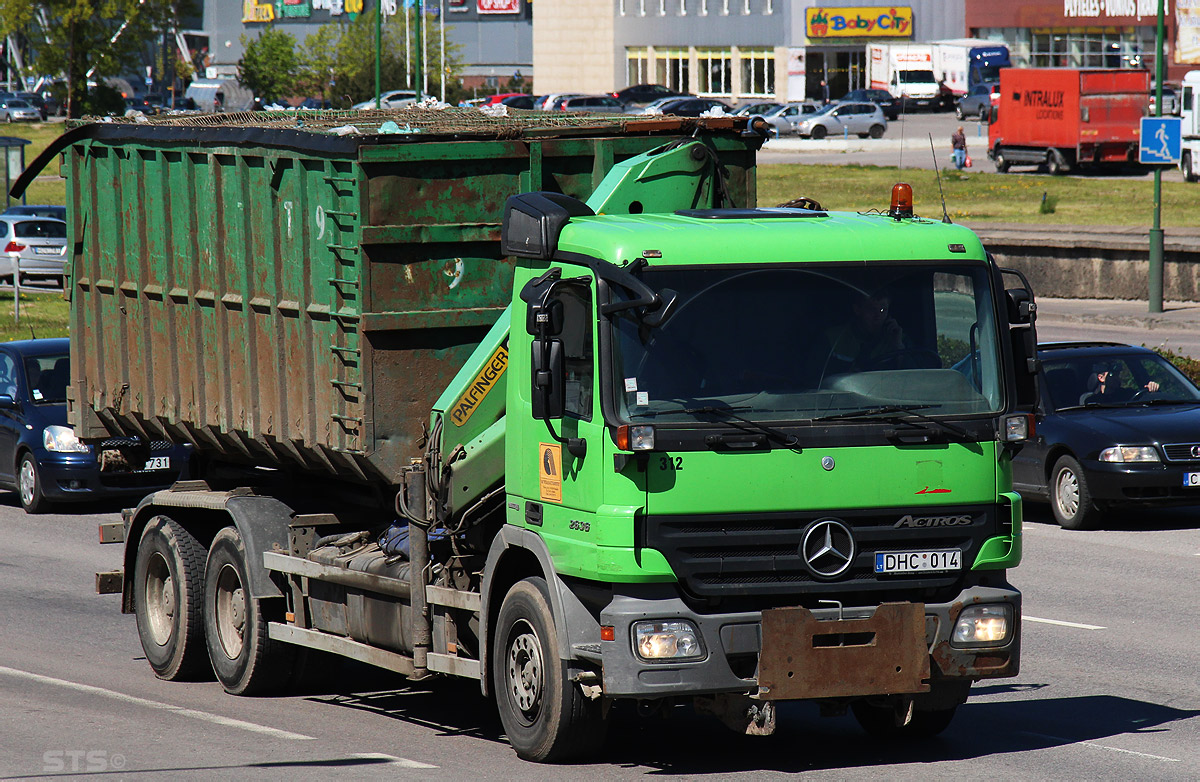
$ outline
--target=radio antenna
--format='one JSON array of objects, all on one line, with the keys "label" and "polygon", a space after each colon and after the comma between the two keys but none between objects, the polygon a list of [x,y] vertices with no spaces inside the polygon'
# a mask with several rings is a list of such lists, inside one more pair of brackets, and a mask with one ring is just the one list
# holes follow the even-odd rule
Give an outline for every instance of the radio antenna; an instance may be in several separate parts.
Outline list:
[{"label": "radio antenna", "polygon": [[929,133],[929,138],[931,149],[931,154],[937,179],[943,212],[942,223],[949,223],[953,222],[948,217],[940,173],[940,169],[937,163],[935,148],[931,133]]}]

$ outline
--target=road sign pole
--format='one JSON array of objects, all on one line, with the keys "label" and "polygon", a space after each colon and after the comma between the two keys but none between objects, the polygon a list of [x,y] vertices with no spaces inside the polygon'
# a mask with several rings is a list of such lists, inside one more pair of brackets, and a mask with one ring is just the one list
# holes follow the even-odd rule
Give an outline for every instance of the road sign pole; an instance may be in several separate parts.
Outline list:
[{"label": "road sign pole", "polygon": [[[1148,304],[1150,313],[1163,313],[1163,260],[1164,239],[1161,224],[1161,166],[1155,166],[1153,174],[1154,178],[1154,204],[1153,225],[1149,233],[1149,242]],[[1158,0],[1156,40],[1156,117],[1162,117],[1162,92],[1165,69],[1163,46],[1164,30],[1164,0]]]}]

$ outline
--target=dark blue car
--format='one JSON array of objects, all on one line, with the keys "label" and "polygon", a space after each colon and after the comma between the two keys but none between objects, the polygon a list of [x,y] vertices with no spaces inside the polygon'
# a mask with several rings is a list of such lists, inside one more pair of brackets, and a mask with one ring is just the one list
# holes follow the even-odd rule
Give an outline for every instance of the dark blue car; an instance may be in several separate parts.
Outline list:
[{"label": "dark blue car", "polygon": [[1200,505],[1200,390],[1172,365],[1150,349],[1114,343],[1082,342],[1039,344],[1041,398],[1034,435],[1013,460],[1013,487],[1028,499],[1048,502],[1057,522],[1066,529],[1084,529],[1100,525],[1107,510],[1123,506]]},{"label": "dark blue car", "polygon": [[191,448],[162,441],[150,441],[129,437],[112,438],[91,445],[80,442],[67,422],[66,395],[70,377],[69,341],[64,338],[0,343],[0,486],[17,490],[22,507],[29,513],[45,512],[52,503],[80,501],[105,497],[140,497],[186,477]]}]

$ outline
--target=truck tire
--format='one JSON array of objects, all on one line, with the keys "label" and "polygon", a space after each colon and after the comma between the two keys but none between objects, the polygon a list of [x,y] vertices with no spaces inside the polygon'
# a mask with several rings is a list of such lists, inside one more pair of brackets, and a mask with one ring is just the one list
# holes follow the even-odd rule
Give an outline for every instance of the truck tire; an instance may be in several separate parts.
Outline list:
[{"label": "truck tire", "polygon": [[264,613],[262,601],[250,597],[246,550],[240,535],[234,527],[226,527],[216,535],[209,550],[205,571],[203,598],[203,619],[209,659],[218,680],[228,693],[239,695],[261,694],[281,687],[290,678],[296,657],[294,647],[269,639],[267,626],[271,618]]},{"label": "truck tire", "polygon": [[852,706],[853,713],[862,728],[870,735],[881,738],[928,738],[939,734],[948,727],[956,712],[957,706],[940,709],[924,711],[914,711],[907,725],[897,725],[896,710],[889,705],[877,705],[864,701],[857,701]]},{"label": "truck tire", "polygon": [[535,576],[516,583],[504,598],[495,627],[491,668],[499,716],[510,743],[520,758],[540,762],[557,762],[586,755],[600,748],[605,738],[606,724],[601,713],[601,701],[588,699],[576,684],[568,680],[567,664],[558,657],[557,631],[554,625],[546,581]]},{"label": "truck tire", "polygon": [[27,514],[36,514],[46,512],[51,504],[43,495],[41,477],[35,460],[31,453],[26,453],[21,458],[17,473],[18,495],[22,506]]},{"label": "truck tire", "polygon": [[1050,504],[1055,519],[1062,528],[1070,530],[1084,530],[1093,527],[1099,519],[1100,513],[1093,500],[1081,466],[1075,458],[1069,455],[1064,455],[1057,460],[1052,471],[1049,486]]},{"label": "truck tire", "polygon": [[998,173],[1008,173],[1011,164],[1004,154],[1003,148],[998,146],[995,150],[994,155],[994,161],[996,169]]},{"label": "truck tire", "polygon": [[1181,161],[1181,168],[1185,182],[1196,182],[1200,177],[1195,169],[1195,165],[1190,151],[1183,151]]},{"label": "truck tire", "polygon": [[173,519],[160,515],[150,519],[139,540],[134,570],[134,604],[138,633],[145,656],[156,676],[167,681],[190,680],[206,673],[204,633],[201,605],[204,580],[205,549],[197,539]]}]

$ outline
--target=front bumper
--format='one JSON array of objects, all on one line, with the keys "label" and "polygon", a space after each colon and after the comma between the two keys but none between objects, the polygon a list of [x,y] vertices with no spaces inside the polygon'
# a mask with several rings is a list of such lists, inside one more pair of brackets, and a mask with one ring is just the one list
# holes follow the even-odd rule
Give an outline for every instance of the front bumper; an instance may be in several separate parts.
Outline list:
[{"label": "front bumper", "polygon": [[[604,693],[610,697],[656,698],[669,696],[732,693],[761,694],[759,676],[763,634],[762,612],[698,614],[681,601],[672,585],[624,585],[601,613],[601,625],[614,627],[614,641],[601,641]],[[934,680],[972,681],[985,678],[1003,678],[1017,675],[1019,668],[1021,597],[1016,589],[977,586],[964,589],[952,603],[922,605],[930,677]],[[632,626],[637,620],[690,620],[699,630],[706,651],[702,660],[645,662],[634,652]],[[995,647],[963,649],[950,646],[950,635],[963,607],[980,604],[1007,604],[1013,607],[1013,629],[1005,643]],[[860,697],[897,693],[885,684],[870,685],[863,683],[867,677],[856,675],[850,691],[820,687],[803,696],[794,688],[789,688],[785,697],[830,697],[835,690],[839,697]],[[876,607],[846,607],[841,612],[843,619],[864,619],[874,616]],[[812,610],[811,615],[821,621],[838,620],[839,608]],[[801,676],[816,681],[822,678],[801,670]]]},{"label": "front bumper", "polygon": [[1200,464],[1188,464],[1153,462],[1139,463],[1114,463],[1095,460],[1084,460],[1082,464],[1087,485],[1093,499],[1112,504],[1137,504],[1158,505],[1181,504],[1200,504],[1200,487],[1184,487],[1184,474],[1200,471]]},{"label": "front bumper", "polygon": [[186,474],[187,457],[171,457],[171,470],[115,472],[101,472],[94,454],[49,454],[38,456],[38,469],[42,493],[47,499],[57,502],[85,501],[105,497],[140,497],[156,490],[167,488]]}]

